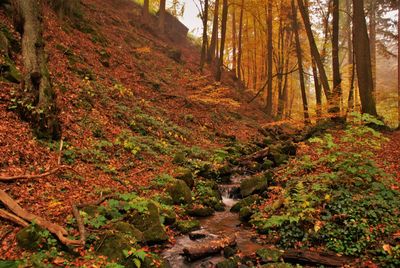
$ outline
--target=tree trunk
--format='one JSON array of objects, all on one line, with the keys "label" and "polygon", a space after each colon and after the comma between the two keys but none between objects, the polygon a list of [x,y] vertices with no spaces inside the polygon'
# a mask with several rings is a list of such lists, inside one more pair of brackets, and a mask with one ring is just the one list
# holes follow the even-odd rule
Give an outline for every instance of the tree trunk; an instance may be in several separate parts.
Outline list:
[{"label": "tree trunk", "polygon": [[376,116],[377,114],[376,108],[375,101],[372,94],[373,92],[373,84],[372,71],[370,49],[367,27],[365,17],[364,9],[364,5],[363,1],[357,0],[353,0],[353,43],[355,55],[360,98],[361,102],[361,109],[362,113],[367,113]]},{"label": "tree trunk", "polygon": [[142,11],[142,16],[143,22],[147,23],[149,20],[149,0],[144,0]]},{"label": "tree trunk", "polygon": [[376,41],[376,9],[377,5],[376,0],[370,0],[369,11],[368,15],[369,19],[369,35],[370,45],[371,61],[372,73],[373,85],[372,94],[376,102],[376,48],[377,50]]},{"label": "tree trunk", "polygon": [[222,20],[221,25],[221,39],[220,50],[217,68],[216,73],[216,81],[220,81],[221,79],[222,72],[223,66],[224,50],[226,35],[227,18],[228,12],[228,0],[223,0]]},{"label": "tree trunk", "polygon": [[48,138],[59,139],[61,136],[61,127],[57,117],[58,111],[55,100],[56,96],[51,84],[47,64],[42,33],[41,8],[38,2],[34,0],[14,0],[15,12],[20,16],[17,21],[23,23],[15,28],[22,29],[22,54],[25,72],[24,81],[21,96],[22,100],[19,109],[21,113],[22,117],[32,122],[36,135],[41,138]]},{"label": "tree trunk", "polygon": [[241,70],[242,70],[241,64],[242,60],[242,40],[243,22],[244,4],[244,0],[242,0],[241,3],[240,16],[239,23],[239,27],[238,46],[238,51],[237,64],[237,68],[238,78],[240,82],[243,79]]},{"label": "tree trunk", "polygon": [[237,36],[236,29],[236,10],[235,6],[232,6],[232,51],[232,71],[236,80],[237,76],[237,68],[236,70],[237,64],[237,57],[236,38],[236,34]]},{"label": "tree trunk", "polygon": [[349,91],[348,104],[348,112],[353,110],[354,108],[354,55],[352,43],[352,37],[351,16],[350,18],[351,10],[351,0],[346,0],[346,12],[348,13],[347,18],[347,36],[348,58],[348,63],[349,67],[348,74]]},{"label": "tree trunk", "polygon": [[317,121],[321,119],[322,119],[322,97],[321,84],[319,83],[318,72],[316,65],[314,60],[312,60],[312,66],[314,82],[316,97],[316,109]]},{"label": "tree trunk", "polygon": [[292,8],[293,28],[295,35],[295,40],[296,52],[298,60],[298,67],[300,84],[302,99],[303,106],[304,120],[305,124],[309,124],[310,123],[310,119],[308,111],[308,105],[305,86],[304,77],[303,63],[301,46],[300,41],[298,29],[297,15],[297,11],[295,5],[294,0],[291,1]]},{"label": "tree trunk", "polygon": [[303,0],[297,0],[299,9],[302,17],[303,19],[304,25],[310,46],[312,56],[315,61],[316,65],[317,65],[320,78],[320,83],[321,83],[324,90],[324,92],[328,101],[329,106],[332,106],[331,93],[328,80],[321,56],[319,52],[312,32],[310,20],[307,7],[304,5]]},{"label": "tree trunk", "polygon": [[332,60],[333,82],[333,97],[334,107],[332,107],[332,112],[337,113],[338,118],[340,115],[340,109],[341,89],[341,76],[340,72],[339,49],[339,0],[333,0],[332,13],[333,17],[332,22]]},{"label": "tree trunk", "polygon": [[271,116],[272,114],[273,109],[272,104],[273,106],[272,99],[272,92],[273,80],[272,76],[273,56],[273,39],[272,41],[273,34],[272,13],[273,4],[271,0],[268,1],[267,12],[267,37],[268,41],[267,48],[267,77],[268,81],[267,88],[267,94],[266,111],[267,115]]},{"label": "tree trunk", "polygon": [[207,35],[207,31],[208,13],[208,0],[205,0],[204,7],[203,18],[203,28],[202,45],[201,56],[200,65],[200,69],[202,73],[204,65],[205,64],[207,49],[208,40]]},{"label": "tree trunk", "polygon": [[219,0],[216,0],[215,3],[214,11],[213,24],[211,40],[210,45],[207,56],[207,62],[210,63],[215,59],[217,43],[218,36],[219,18]]},{"label": "tree trunk", "polygon": [[160,0],[159,11],[159,30],[161,34],[165,34],[165,26],[166,8],[166,0]]}]

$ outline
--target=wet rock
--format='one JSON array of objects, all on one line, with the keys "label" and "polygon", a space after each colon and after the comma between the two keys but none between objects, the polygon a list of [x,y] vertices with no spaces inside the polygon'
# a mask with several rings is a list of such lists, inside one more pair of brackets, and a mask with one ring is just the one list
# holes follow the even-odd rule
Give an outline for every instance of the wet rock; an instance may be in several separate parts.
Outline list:
[{"label": "wet rock", "polygon": [[217,170],[218,176],[218,182],[221,183],[230,183],[230,179],[232,175],[233,171],[231,166],[227,165],[225,165]]},{"label": "wet rock", "polygon": [[[168,261],[167,261],[161,257],[155,254],[150,254],[152,255],[147,255],[141,265],[141,268],[171,268],[171,266]],[[136,267],[135,265],[134,267]]]},{"label": "wet rock", "polygon": [[39,245],[39,244],[43,242],[43,237],[42,233],[44,229],[37,225],[30,225],[20,230],[16,235],[16,239],[19,246],[23,248],[33,250],[31,249],[36,249]]},{"label": "wet rock", "polygon": [[268,180],[271,180],[272,176],[272,174],[268,172],[261,175],[250,178],[243,181],[242,182],[240,186],[240,190],[242,197],[246,197],[256,193],[260,193],[264,191],[268,188]]},{"label": "wet rock", "polygon": [[192,202],[192,194],[190,189],[186,183],[184,181],[180,180],[175,180],[174,182],[167,190],[171,197],[172,197],[174,204],[188,204]]},{"label": "wet rock", "polygon": [[188,215],[195,217],[205,217],[210,216],[214,214],[214,210],[213,209],[209,207],[199,206],[193,206],[195,207],[188,208],[186,211]]},{"label": "wet rock", "polygon": [[180,232],[184,234],[188,233],[192,231],[200,229],[200,222],[197,220],[186,220],[184,221],[178,221],[175,225],[176,229]]},{"label": "wet rock", "polygon": [[176,179],[183,180],[187,185],[190,189],[192,189],[194,185],[194,179],[195,177],[193,173],[190,169],[186,168],[181,168],[177,170],[175,175]]},{"label": "wet rock", "polygon": [[98,254],[108,257],[111,260],[121,260],[125,258],[124,254],[123,253],[124,250],[129,250],[133,247],[128,237],[124,235],[121,233],[114,233],[109,231],[105,233],[104,233],[101,238],[98,242],[98,245],[96,245]]},{"label": "wet rock", "polygon": [[248,207],[244,207],[240,209],[239,213],[239,217],[240,221],[244,222],[248,222],[253,214],[252,210],[250,210],[252,209]]},{"label": "wet rock", "polygon": [[143,242],[144,242],[144,237],[143,233],[132,225],[126,222],[124,222],[120,221],[122,222],[117,222],[112,225],[112,228],[117,231],[121,233],[134,238],[136,242],[140,243]]},{"label": "wet rock", "polygon": [[281,258],[282,254],[282,251],[275,249],[261,248],[256,251],[256,255],[260,258],[262,263],[275,262],[279,262]]},{"label": "wet rock", "polygon": [[202,239],[208,236],[206,235],[208,234],[203,233],[200,231],[198,232],[190,232],[189,234],[189,238],[192,240],[197,240]]},{"label": "wet rock", "polygon": [[165,231],[161,223],[160,218],[160,214],[157,206],[153,202],[149,202],[147,206],[147,211],[142,212],[134,211],[130,213],[126,216],[126,220],[131,224],[142,232],[144,237],[144,241],[148,244],[155,244],[162,243],[168,240],[168,236]]},{"label": "wet rock", "polygon": [[261,198],[257,195],[251,195],[241,200],[234,205],[230,210],[232,212],[238,212],[244,207],[250,206],[257,202]]}]

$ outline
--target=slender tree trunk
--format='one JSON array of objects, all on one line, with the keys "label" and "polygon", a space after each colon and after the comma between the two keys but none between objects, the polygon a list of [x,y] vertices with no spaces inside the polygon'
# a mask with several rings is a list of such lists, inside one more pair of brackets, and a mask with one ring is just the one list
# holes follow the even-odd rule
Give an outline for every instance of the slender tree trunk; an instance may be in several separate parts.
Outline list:
[{"label": "slender tree trunk", "polygon": [[243,78],[242,77],[241,69],[242,69],[241,65],[242,61],[242,36],[243,26],[244,0],[242,0],[241,3],[240,12],[239,27],[238,46],[238,53],[237,64],[237,68],[238,78],[240,82]]},{"label": "slender tree trunk", "polygon": [[221,25],[221,39],[220,50],[217,68],[216,73],[216,80],[219,81],[221,80],[222,71],[223,67],[224,57],[224,50],[226,35],[227,18],[228,12],[228,0],[223,0],[222,20]]},{"label": "slender tree trunk", "polygon": [[315,61],[316,65],[317,65],[320,77],[320,81],[324,90],[324,92],[328,101],[329,106],[332,106],[332,101],[331,92],[328,80],[321,56],[319,52],[312,32],[310,20],[308,12],[308,8],[304,5],[303,0],[297,0],[299,9],[302,17],[303,19],[304,25],[309,42],[312,56]]},{"label": "slender tree trunk", "polygon": [[354,73],[355,75],[354,68],[354,55],[352,43],[352,33],[351,16],[350,18],[351,10],[351,0],[346,0],[347,24],[347,36],[348,58],[348,63],[349,67],[348,74],[349,91],[348,104],[348,112],[353,110],[354,108]]},{"label": "slender tree trunk", "polygon": [[273,111],[272,94],[273,79],[272,77],[273,55],[273,43],[272,36],[273,38],[272,9],[272,0],[268,0],[267,13],[267,37],[268,41],[267,48],[267,77],[268,81],[267,86],[267,96],[266,111],[267,115],[271,116]]},{"label": "slender tree trunk", "polygon": [[371,63],[372,69],[373,89],[373,93],[372,93],[375,100],[376,101],[377,92],[376,91],[376,39],[376,9],[377,5],[376,0],[370,0],[370,9],[368,14],[369,20],[369,37],[370,43]]},{"label": "slender tree trunk", "polygon": [[142,18],[145,23],[147,23],[149,20],[149,0],[144,0],[142,11]]},{"label": "slender tree trunk", "polygon": [[232,70],[234,74],[234,77],[236,80],[237,76],[237,55],[236,38],[237,34],[236,29],[236,9],[234,5],[232,7],[232,51]]},{"label": "slender tree trunk", "polygon": [[215,59],[217,44],[218,35],[219,19],[219,0],[216,0],[215,3],[213,20],[213,24],[211,40],[210,45],[207,56],[207,62],[210,63]]},{"label": "slender tree trunk", "polygon": [[308,110],[308,104],[307,100],[305,84],[304,77],[303,63],[301,46],[300,41],[298,29],[297,14],[296,6],[295,5],[294,0],[291,1],[292,8],[293,28],[295,35],[295,40],[296,52],[298,60],[298,64],[299,78],[301,91],[303,106],[304,120],[305,124],[309,124],[310,120]]},{"label": "slender tree trunk", "polygon": [[316,109],[317,121],[321,119],[322,117],[322,95],[321,84],[319,83],[318,72],[316,65],[314,60],[312,60],[312,66],[314,82],[316,97]]},{"label": "slender tree trunk", "polygon": [[51,84],[49,75],[44,47],[43,30],[41,18],[41,7],[37,0],[14,0],[15,11],[18,17],[18,22],[23,23],[15,28],[22,29],[22,54],[25,72],[24,79],[23,89],[21,93],[21,100],[19,110],[21,113],[22,117],[30,121],[38,137],[43,138],[48,138],[59,139],[61,136],[61,128],[57,117],[58,113],[58,109],[55,102],[56,96]]},{"label": "slender tree trunk", "polygon": [[333,101],[335,105],[332,109],[335,109],[331,111],[337,113],[337,116],[340,116],[340,103],[342,91],[341,88],[341,76],[340,72],[339,49],[339,0],[333,0],[333,6],[332,12],[333,16],[332,23],[332,60],[333,82]]},{"label": "slender tree trunk", "polygon": [[200,70],[202,73],[206,59],[207,47],[208,41],[207,32],[208,14],[208,9],[209,3],[208,5],[208,0],[205,0],[204,6],[203,17],[203,26],[202,45],[201,55],[200,64]]},{"label": "slender tree trunk", "polygon": [[166,0],[160,0],[159,11],[159,30],[161,34],[165,34],[165,26],[166,8]]},{"label": "slender tree trunk", "polygon": [[256,19],[254,15],[253,17],[253,31],[254,41],[254,45],[253,54],[254,52],[253,58],[254,56],[253,63],[253,88],[257,88],[257,70],[258,72],[257,63],[257,48],[258,50],[257,43],[257,36]]},{"label": "slender tree trunk", "polygon": [[372,71],[370,49],[367,27],[365,17],[364,9],[364,5],[363,1],[357,0],[353,0],[353,43],[355,55],[358,80],[361,104],[361,109],[362,113],[367,113],[376,116],[377,114],[375,101],[372,94],[373,92],[373,84]]}]

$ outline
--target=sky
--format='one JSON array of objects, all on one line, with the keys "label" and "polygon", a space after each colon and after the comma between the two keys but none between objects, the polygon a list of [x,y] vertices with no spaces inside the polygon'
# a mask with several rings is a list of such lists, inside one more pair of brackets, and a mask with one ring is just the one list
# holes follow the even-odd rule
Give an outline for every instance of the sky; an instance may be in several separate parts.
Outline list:
[{"label": "sky", "polygon": [[[184,16],[179,18],[179,20],[189,28],[189,32],[196,36],[201,36],[202,32],[202,24],[201,20],[198,16],[199,11],[198,10],[194,1],[197,1],[198,4],[198,0],[181,0],[180,2],[185,4],[185,9]],[[166,5],[170,6],[170,4],[171,0],[168,0],[168,4]]]}]

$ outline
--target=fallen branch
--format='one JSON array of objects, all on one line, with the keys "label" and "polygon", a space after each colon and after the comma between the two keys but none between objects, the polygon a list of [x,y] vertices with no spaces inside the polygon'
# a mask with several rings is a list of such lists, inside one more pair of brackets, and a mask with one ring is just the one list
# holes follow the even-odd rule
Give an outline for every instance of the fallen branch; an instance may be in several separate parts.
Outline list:
[{"label": "fallen branch", "polygon": [[254,153],[253,154],[241,157],[236,161],[241,164],[248,164],[248,163],[262,160],[267,156],[269,152],[269,148],[267,147]]},{"label": "fallen branch", "polygon": [[287,262],[302,263],[306,264],[321,265],[335,267],[340,267],[351,262],[351,259],[347,257],[334,255],[333,254],[316,252],[307,250],[301,250],[294,249],[290,250],[286,250],[281,257]]},{"label": "fallen branch", "polygon": [[26,222],[26,221],[15,215],[8,212],[8,211],[1,209],[0,210],[0,217],[3,218],[4,218],[12,222],[16,223],[21,226],[24,227],[26,227],[30,224]]},{"label": "fallen branch", "polygon": [[4,177],[0,177],[0,181],[12,181],[22,179],[27,179],[25,180],[33,179],[37,179],[53,175],[63,170],[70,170],[77,174],[79,173],[72,168],[72,167],[64,165],[61,165],[49,170],[41,174],[27,175],[8,176]]},{"label": "fallen branch", "polygon": [[[26,221],[33,222],[43,228],[46,229],[57,237],[63,244],[73,246],[82,246],[85,242],[81,240],[72,240],[67,238],[68,232],[61,226],[52,223],[44,219],[25,210],[5,192],[0,189],[0,201],[12,212],[18,217]],[[22,224],[20,222],[13,221],[18,224]]]},{"label": "fallen branch", "polygon": [[183,254],[187,259],[189,261],[193,261],[204,258],[208,256],[216,254],[221,252],[224,248],[237,245],[236,244],[236,237],[237,236],[233,235],[231,236],[222,238],[215,240],[205,242],[205,245],[202,245],[185,248],[183,250]]}]

